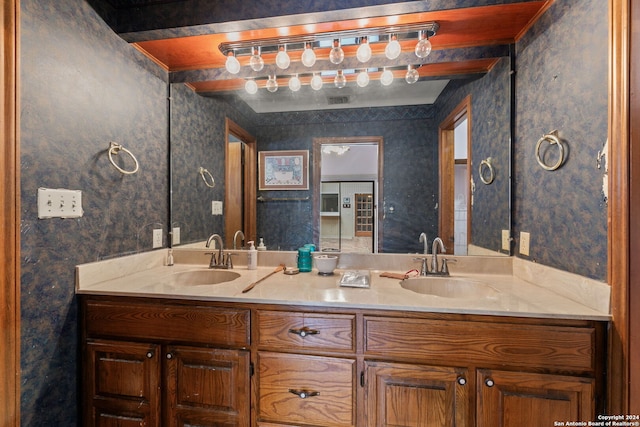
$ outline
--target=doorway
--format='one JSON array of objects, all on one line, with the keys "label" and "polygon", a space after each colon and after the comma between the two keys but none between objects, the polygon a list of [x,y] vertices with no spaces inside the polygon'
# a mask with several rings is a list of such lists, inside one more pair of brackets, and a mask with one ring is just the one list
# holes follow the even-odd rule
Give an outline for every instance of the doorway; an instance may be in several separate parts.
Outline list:
[{"label": "doorway", "polygon": [[471,97],[468,96],[453,110],[441,124],[439,128],[439,174],[440,178],[439,191],[439,234],[445,245],[447,254],[466,255],[471,235],[471,230],[473,195],[471,177]]},{"label": "doorway", "polygon": [[[239,229],[244,235],[244,242],[256,240],[256,139],[234,122],[227,118],[226,123],[225,166],[224,236],[226,248],[234,248],[234,235]],[[242,244],[238,241],[238,250]]]},{"label": "doorway", "polygon": [[318,242],[319,250],[348,252],[377,253],[382,246],[382,221],[378,214],[377,204],[382,198],[382,174],[383,142],[382,137],[343,137],[339,138],[315,138],[313,142],[313,182],[320,185],[314,185],[313,194],[314,242]]}]

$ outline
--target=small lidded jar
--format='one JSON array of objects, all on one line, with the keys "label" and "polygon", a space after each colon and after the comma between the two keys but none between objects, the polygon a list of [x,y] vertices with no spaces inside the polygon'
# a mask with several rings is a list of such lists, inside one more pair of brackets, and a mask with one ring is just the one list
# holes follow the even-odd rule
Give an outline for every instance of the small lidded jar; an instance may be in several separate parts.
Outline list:
[{"label": "small lidded jar", "polygon": [[312,263],[311,252],[308,247],[302,247],[298,249],[297,261],[297,265],[300,272],[310,272],[312,269]]}]

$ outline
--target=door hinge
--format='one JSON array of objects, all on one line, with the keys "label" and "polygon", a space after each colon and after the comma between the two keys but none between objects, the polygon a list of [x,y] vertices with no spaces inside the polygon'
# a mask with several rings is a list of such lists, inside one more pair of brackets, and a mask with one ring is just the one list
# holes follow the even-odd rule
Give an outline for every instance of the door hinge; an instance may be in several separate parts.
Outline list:
[{"label": "door hinge", "polygon": [[361,387],[364,387],[365,385],[365,376],[364,371],[361,371],[360,379],[360,383]]},{"label": "door hinge", "polygon": [[250,362],[249,369],[249,373],[251,378],[253,376],[255,371],[253,362]]}]

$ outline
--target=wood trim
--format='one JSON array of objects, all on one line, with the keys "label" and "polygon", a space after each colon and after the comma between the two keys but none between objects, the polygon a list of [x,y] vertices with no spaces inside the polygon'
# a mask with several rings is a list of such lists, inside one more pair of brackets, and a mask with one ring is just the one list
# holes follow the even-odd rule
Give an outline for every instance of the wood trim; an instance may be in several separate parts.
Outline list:
[{"label": "wood trim", "polygon": [[0,257],[3,261],[0,265],[0,349],[0,422],[0,426],[19,426],[20,383],[19,378],[20,354],[20,341],[19,240],[18,236],[19,210],[19,115],[18,82],[19,56],[19,8],[16,0],[5,0],[0,11],[3,26],[1,47],[2,66],[0,70],[2,97],[1,108],[3,120],[0,135],[0,167],[2,171],[2,178],[0,182],[0,216],[1,220],[0,235]]},{"label": "wood trim", "polygon": [[[472,143],[471,138],[472,126],[471,95],[467,95],[452,111],[439,126],[439,220],[438,234],[443,239],[446,249],[446,253],[454,254],[454,183],[455,179],[454,162],[454,129],[461,120],[467,117],[467,148],[468,152],[466,161],[467,167],[467,183],[471,179]],[[472,210],[471,203],[467,203],[467,246],[470,242]],[[471,188],[467,185],[467,200],[471,201]],[[443,181],[442,177],[452,177]]]},{"label": "wood trim", "polygon": [[342,144],[375,143],[378,147],[378,156],[377,185],[377,197],[375,201],[375,210],[378,218],[376,231],[378,239],[377,245],[377,251],[382,253],[383,245],[383,218],[384,216],[382,204],[384,200],[383,185],[384,180],[383,173],[383,162],[384,154],[383,145],[384,139],[380,136],[371,136],[357,137],[339,137],[317,138],[313,138],[312,157],[312,174],[313,196],[313,238],[314,242],[319,242],[319,232],[320,216],[319,209],[315,208],[320,206],[321,174],[321,149],[323,144]]},{"label": "wood trim", "polygon": [[613,321],[609,337],[609,358],[607,391],[608,401],[607,414],[629,414],[629,382],[630,378],[629,363],[629,264],[630,234],[629,219],[630,183],[629,168],[630,155],[629,136],[629,74],[630,0],[609,0],[610,41],[609,82],[609,137],[608,170],[609,187],[608,210],[608,281],[611,286],[611,309]]},{"label": "wood trim", "polygon": [[[256,183],[257,185],[257,171],[256,149],[257,143],[256,138],[236,123],[227,117],[225,120],[225,182],[228,182],[230,175],[230,171],[226,163],[228,156],[228,135],[232,134],[245,143],[245,148],[244,159],[245,163],[244,176],[244,215],[243,233],[245,234],[245,241],[255,241],[257,245],[256,213],[257,195]],[[225,190],[225,218],[228,204],[228,197]]]}]

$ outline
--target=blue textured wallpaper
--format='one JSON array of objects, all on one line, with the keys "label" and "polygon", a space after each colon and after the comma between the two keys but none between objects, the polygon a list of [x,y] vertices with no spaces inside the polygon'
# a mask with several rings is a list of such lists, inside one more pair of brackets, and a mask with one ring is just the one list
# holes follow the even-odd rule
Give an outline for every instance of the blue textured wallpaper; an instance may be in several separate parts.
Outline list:
[{"label": "blue textured wallpaper", "polygon": [[[77,316],[75,300],[74,265],[125,254],[151,250],[153,224],[166,227],[168,216],[167,83],[162,71],[111,31],[83,0],[22,0],[20,13],[21,39],[21,130],[21,367],[21,426],[72,426],[77,424]],[[77,219],[37,219],[37,191],[39,187],[82,190],[84,217]],[[110,141],[117,141],[133,152],[141,165],[138,174],[124,176],[111,165],[107,156]]]},{"label": "blue textured wallpaper", "polygon": [[[607,272],[607,206],[603,199],[602,184],[604,171],[596,167],[597,152],[603,148],[607,138],[608,75],[607,2],[599,0],[564,0],[556,2],[517,45],[516,119],[514,173],[514,229],[516,238],[521,230],[532,234],[529,260],[605,281]],[[546,171],[538,165],[534,155],[536,144],[541,135],[557,129],[568,150],[568,155],[564,165],[554,172]]]}]

